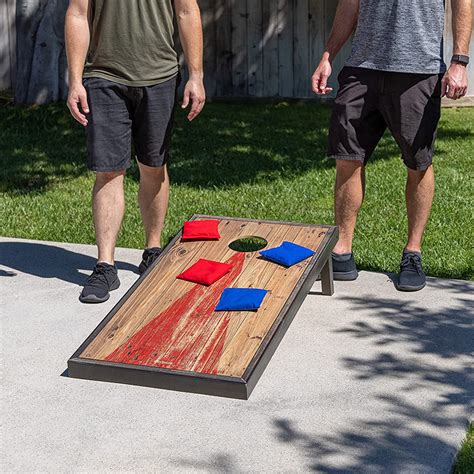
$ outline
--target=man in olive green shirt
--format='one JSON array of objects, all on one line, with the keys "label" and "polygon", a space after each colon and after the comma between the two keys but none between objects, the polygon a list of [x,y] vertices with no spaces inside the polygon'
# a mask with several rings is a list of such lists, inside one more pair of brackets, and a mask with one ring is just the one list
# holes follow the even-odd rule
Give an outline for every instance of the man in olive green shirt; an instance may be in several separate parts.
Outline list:
[{"label": "man in olive green shirt", "polygon": [[109,291],[118,288],[120,283],[114,261],[115,244],[124,214],[124,175],[131,162],[132,144],[140,172],[139,204],[146,234],[146,246],[139,269],[142,274],[161,254],[161,234],[168,206],[169,183],[166,165],[168,160],[177,96],[176,92],[180,81],[178,60],[173,41],[173,19],[176,12],[180,37],[189,72],[189,79],[185,87],[182,108],[192,106],[187,118],[191,121],[201,112],[205,102],[202,59],[203,53],[202,25],[197,0],[71,0],[66,17],[66,40],[70,85],[68,105],[73,117],[86,128],[89,168],[96,173],[93,195],[93,210],[98,252],[98,261],[81,294],[80,300],[87,303],[103,302],[109,298]]}]

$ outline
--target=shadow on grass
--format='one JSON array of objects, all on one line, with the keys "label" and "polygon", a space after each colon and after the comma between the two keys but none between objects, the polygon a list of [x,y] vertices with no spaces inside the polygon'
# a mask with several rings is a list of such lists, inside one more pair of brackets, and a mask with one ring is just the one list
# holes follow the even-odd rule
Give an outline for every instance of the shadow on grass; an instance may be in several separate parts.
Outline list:
[{"label": "shadow on grass", "polygon": [[[174,183],[197,187],[222,187],[298,176],[314,169],[326,169],[334,166],[333,161],[326,158],[327,138],[330,110],[328,106],[314,104],[308,105],[289,105],[284,103],[275,105],[244,104],[208,104],[200,118],[192,123],[187,122],[182,112],[178,114],[170,171]],[[0,133],[2,167],[0,171],[0,192],[18,194],[43,192],[56,183],[86,174],[86,147],[84,130],[71,118],[65,104],[59,104],[37,107],[15,107],[7,104],[0,111],[2,126]],[[400,154],[392,138],[384,137],[373,159],[389,159]],[[138,181],[138,169],[134,165],[128,174]],[[450,130],[449,136],[459,136],[460,131]]]},{"label": "shadow on grass", "polygon": [[[56,278],[60,280],[82,286],[96,263],[96,259],[92,257],[58,247],[52,244],[47,244],[23,242],[14,241],[16,242],[0,242],[0,264],[16,271],[28,274],[42,278]],[[116,264],[119,269],[128,270],[137,273],[137,268],[127,263],[118,261]],[[0,277],[12,277],[17,276],[15,272],[0,270]]]},{"label": "shadow on grass", "polygon": [[0,107],[0,121],[2,125],[0,132],[0,156],[2,165],[0,169],[0,192],[5,192],[13,194],[21,194],[42,192],[48,189],[53,185],[68,179],[76,178],[86,172],[85,159],[86,148],[84,131],[70,117],[65,104],[55,104],[46,106],[16,107],[9,105]]},{"label": "shadow on grass", "polygon": [[[326,158],[327,139],[330,111],[329,106],[318,104],[300,105],[281,103],[276,105],[215,103],[207,105],[199,119],[191,123],[186,121],[184,113],[178,112],[170,171],[173,183],[196,187],[222,187],[298,176],[314,169],[326,169],[334,166],[333,161]],[[87,174],[85,133],[81,126],[73,120],[64,103],[45,106],[16,107],[6,103],[0,110],[0,120],[2,124],[0,135],[2,167],[0,171],[0,192],[19,194],[45,191],[56,183]],[[373,160],[386,160],[399,156],[400,152],[392,138],[386,135],[382,140],[374,155]],[[474,135],[469,129],[440,129],[438,135],[440,140],[466,138]],[[138,169],[133,165],[128,174],[138,181]]]}]

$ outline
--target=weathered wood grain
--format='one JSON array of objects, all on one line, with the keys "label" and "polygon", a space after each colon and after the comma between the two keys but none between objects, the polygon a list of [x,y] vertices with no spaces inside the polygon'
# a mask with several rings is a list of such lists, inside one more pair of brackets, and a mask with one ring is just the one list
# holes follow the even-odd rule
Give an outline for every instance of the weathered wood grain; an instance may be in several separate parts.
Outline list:
[{"label": "weathered wood grain", "polygon": [[[208,97],[284,97],[307,98],[315,97],[310,88],[310,77],[317,65],[329,35],[337,4],[336,0],[199,0],[203,18],[205,47],[204,57],[205,73],[205,83]],[[62,27],[57,24],[65,16],[61,12],[68,0],[19,0],[16,14],[18,30],[14,24],[16,0],[3,0],[0,4],[0,89],[7,87],[14,82],[17,101],[46,101],[64,97],[66,84],[64,51],[61,46],[63,39],[50,32],[62,32]],[[337,76],[350,53],[351,45],[348,41],[334,61],[330,86],[337,88]],[[445,45],[445,59],[448,63],[453,49],[450,1],[447,6]],[[40,71],[47,70],[50,59],[57,67],[59,72],[48,73],[48,78]],[[474,85],[474,68],[468,68],[470,83]],[[181,92],[187,79],[187,71],[184,66]],[[16,48],[15,44],[17,33],[21,40],[21,48]],[[39,48],[34,45],[38,42],[48,44],[47,48]],[[184,57],[177,43],[180,54],[180,64],[184,65]],[[470,87],[467,97],[473,97],[474,88]],[[474,34],[471,43],[471,57],[474,49]],[[45,81],[51,81],[52,87],[44,87]],[[15,70],[19,73],[15,82]],[[42,19],[47,12],[46,21]],[[51,28],[52,21],[56,27]]]},{"label": "weathered wood grain", "polygon": [[[150,366],[174,370],[241,377],[306,269],[310,259],[287,269],[262,259],[257,252],[242,253],[231,250],[228,245],[238,238],[248,236],[260,236],[268,241],[267,247],[274,247],[286,239],[317,250],[328,229],[322,227],[227,219],[223,219],[220,224],[221,241],[176,243],[146,277],[144,281],[126,301],[81,354],[81,358]],[[229,287],[257,287],[269,290],[261,310],[257,312],[215,312],[214,308],[224,288]],[[211,286],[207,287],[176,279],[177,275],[200,258],[209,258],[219,261],[234,263],[233,271]]]},{"label": "weathered wood grain", "polygon": [[16,45],[15,24],[16,0],[3,0],[0,4],[0,90],[5,89],[9,89],[13,87],[15,83],[16,61]]},{"label": "weathered wood grain", "polygon": [[[162,261],[159,267],[155,267],[148,276],[146,283],[141,285],[135,293],[127,301],[118,313],[94,340],[81,356],[94,359],[100,359],[104,357],[126,341],[130,335],[135,333],[149,322],[164,309],[170,305],[189,289],[190,282],[176,279],[176,276],[200,258],[210,258],[218,260],[225,249],[218,253],[214,251],[211,257],[202,242],[190,242],[184,243],[178,242]],[[246,227],[241,228],[241,223],[235,222],[222,222],[219,227],[222,242],[231,242],[237,233]]]},{"label": "weathered wood grain", "polygon": [[[253,314],[242,324],[229,342],[221,357],[218,369],[218,374],[227,375],[242,376],[245,370],[255,354],[265,336],[276,319],[287,300],[296,283],[303,273],[310,260],[307,260],[290,268],[278,267],[266,277],[265,287],[270,291],[271,297],[261,311]],[[307,246],[315,250],[326,234],[326,229],[302,228],[291,240],[296,243]]]},{"label": "weathered wood grain", "polygon": [[281,97],[292,97],[294,94],[293,88],[294,80],[294,45],[293,41],[294,35],[293,28],[294,0],[277,0],[277,13],[278,59],[279,89],[277,94]]},{"label": "weathered wood grain", "polygon": [[310,52],[309,45],[310,41],[309,34],[309,19],[308,0],[294,0],[295,2],[293,19],[294,21],[293,29],[294,33],[294,50],[293,97],[307,97],[311,96],[311,83],[310,78],[312,73],[310,65]]},{"label": "weathered wood grain", "polygon": [[263,38],[262,38],[264,50],[263,54],[264,58],[263,68],[264,92],[264,97],[274,97],[278,96],[279,88],[278,53],[278,17],[277,2],[274,0],[262,0],[263,16]]},{"label": "weathered wood grain", "polygon": [[217,71],[216,72],[217,63],[216,40],[215,15],[215,0],[199,0],[199,7],[200,5],[203,28],[204,51],[203,58],[204,69],[207,73],[205,74],[204,79],[206,94],[212,97],[216,95]]},{"label": "weathered wood grain", "polygon": [[[232,0],[215,0],[215,12],[214,27],[216,31],[215,37],[216,39],[216,69],[215,74],[217,75],[216,80],[216,96],[219,97],[231,96],[233,91],[232,84],[232,25],[230,12],[232,7]],[[212,74],[212,71],[206,70],[204,74]]]},{"label": "weathered wood grain", "polygon": [[248,96],[262,97],[264,93],[263,56],[264,45],[263,42],[263,12],[261,3],[254,0],[247,0],[248,24],[247,33],[248,83]]},{"label": "weathered wood grain", "polygon": [[247,10],[247,2],[243,0],[232,3],[231,15],[232,21],[232,75],[233,95],[238,96],[246,96],[248,93],[248,81],[247,40],[248,17]]}]

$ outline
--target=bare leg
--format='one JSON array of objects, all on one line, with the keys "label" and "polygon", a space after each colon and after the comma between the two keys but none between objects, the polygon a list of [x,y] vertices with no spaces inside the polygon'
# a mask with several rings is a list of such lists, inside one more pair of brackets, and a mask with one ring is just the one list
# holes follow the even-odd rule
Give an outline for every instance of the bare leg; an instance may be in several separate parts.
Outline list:
[{"label": "bare leg", "polygon": [[408,241],[405,249],[409,251],[421,252],[421,248],[424,231],[431,211],[433,201],[435,184],[433,166],[431,166],[425,171],[417,171],[408,169],[407,183],[406,188],[406,197],[408,220]]},{"label": "bare leg", "polygon": [[123,218],[125,207],[125,203],[123,187],[125,171],[117,172],[97,172],[95,184],[93,190],[93,212],[97,246],[98,246],[98,261],[107,263],[114,264],[114,254],[117,236],[120,229]]},{"label": "bare leg", "polygon": [[140,185],[138,198],[146,236],[146,248],[161,247],[161,235],[168,207],[169,195],[169,180],[166,165],[161,167],[150,167],[139,163],[140,175]]},{"label": "bare leg", "polygon": [[364,198],[365,190],[365,169],[362,163],[355,161],[337,160],[336,165],[335,206],[335,217],[336,223],[339,227],[339,239],[334,249],[334,253],[339,254],[351,253],[353,237],[358,214]]}]

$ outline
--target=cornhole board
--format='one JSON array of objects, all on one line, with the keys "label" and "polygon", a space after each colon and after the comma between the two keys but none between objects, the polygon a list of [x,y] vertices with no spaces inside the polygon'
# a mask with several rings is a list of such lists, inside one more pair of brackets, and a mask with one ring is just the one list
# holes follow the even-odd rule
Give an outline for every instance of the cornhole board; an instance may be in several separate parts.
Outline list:
[{"label": "cornhole board", "polygon": [[[330,296],[333,292],[331,253],[338,236],[336,227],[210,216],[194,215],[192,219],[218,219],[221,239],[216,241],[180,242],[181,232],[176,235],[157,260],[131,288],[67,362],[69,377],[139,385],[243,399],[248,398],[315,280],[321,274],[323,293]],[[292,267],[287,268],[262,259],[257,252],[244,253],[231,250],[228,244],[245,236],[260,236],[268,241],[267,249],[287,240],[315,250],[314,256]],[[214,309],[225,287],[255,287],[269,290],[258,312],[215,312]],[[200,257],[233,264],[231,272],[209,287],[177,279],[177,275],[196,262]]]}]

